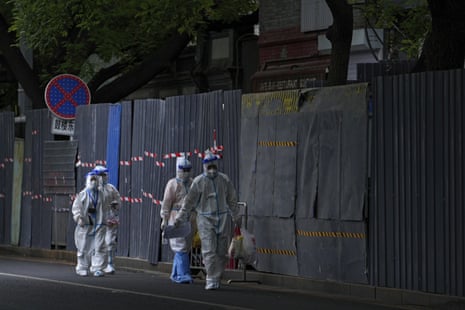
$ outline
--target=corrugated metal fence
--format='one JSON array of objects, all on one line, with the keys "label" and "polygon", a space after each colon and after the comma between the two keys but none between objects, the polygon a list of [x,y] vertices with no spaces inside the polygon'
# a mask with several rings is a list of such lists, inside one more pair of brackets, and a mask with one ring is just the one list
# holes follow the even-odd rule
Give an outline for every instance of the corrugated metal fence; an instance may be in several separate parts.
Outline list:
[{"label": "corrugated metal fence", "polygon": [[[371,155],[368,165],[370,173],[367,243],[368,263],[368,283],[378,286],[417,290],[451,295],[464,296],[465,273],[464,202],[463,190],[465,174],[463,160],[464,153],[465,77],[463,70],[443,72],[427,73],[377,78],[372,87],[373,116],[367,130]],[[153,100],[120,103],[119,190],[124,199],[120,215],[121,219],[118,255],[142,258],[152,262],[171,259],[166,245],[160,245],[159,220],[159,205],[167,179],[175,175],[174,160],[162,156],[171,152],[202,151],[213,144],[213,128],[218,131],[218,144],[225,146],[221,170],[230,175],[237,188],[239,181],[238,154],[241,154],[241,165],[251,165],[241,172],[254,171],[257,147],[266,148],[268,143],[257,144],[257,136],[243,132],[241,143],[248,144],[247,136],[256,149],[252,152],[239,151],[239,127],[254,126],[249,119],[240,117],[241,92],[231,91],[169,98],[165,101]],[[44,141],[52,140],[50,114],[46,109],[28,112],[25,133],[23,193],[22,197],[20,246],[51,248],[52,209],[59,207],[58,203],[50,204],[42,183],[42,158]],[[76,139],[79,145],[78,155],[82,165],[76,170],[78,191],[83,185],[83,175],[97,163],[105,163],[108,158],[108,123],[117,123],[109,113],[110,108],[116,105],[93,105],[78,108]],[[11,192],[12,164],[14,137],[14,121],[12,113],[0,113],[1,134],[0,169],[0,244],[10,243]],[[252,228],[260,226],[268,218],[259,218],[254,207],[259,200],[249,199],[243,186],[256,182],[253,176],[241,177],[240,200],[249,200]],[[301,238],[302,262],[308,261],[312,247],[323,248],[321,243],[302,243],[303,238],[320,238],[314,226],[312,231]],[[261,124],[295,126],[291,123],[272,123],[273,114],[260,117]],[[291,251],[265,251],[260,253],[264,269],[267,255],[295,253]],[[263,141],[282,141],[263,126]],[[278,237],[269,242],[280,242],[282,233],[270,225],[262,230],[266,234],[275,232]],[[73,249],[72,225],[68,225],[67,248]],[[195,175],[201,172],[201,160],[192,157]],[[297,274],[293,264],[291,269],[274,269],[270,272]],[[306,96],[311,108],[317,97],[310,93]],[[299,215],[306,225],[312,225],[305,212]],[[312,277],[316,275],[300,265],[300,272]],[[69,208],[71,199],[59,203],[62,208]],[[269,247],[260,240],[263,249],[280,248],[271,243]],[[279,217],[284,210],[280,204],[274,211]],[[335,276],[346,281],[353,281],[355,277]],[[324,221],[320,231],[331,230]],[[362,259],[362,248],[354,259]],[[291,225],[290,235],[296,231]],[[335,252],[334,256],[340,258],[340,252]],[[321,277],[331,275],[328,270]],[[341,274],[350,266],[340,269]],[[267,167],[260,162],[260,169]],[[346,102],[335,98],[334,102]],[[333,112],[321,116],[330,117]],[[258,152],[261,158],[267,154]],[[308,187],[302,187],[304,195]],[[280,221],[290,220],[277,217]],[[307,203],[312,203],[312,195]],[[318,201],[322,198],[319,191]]]},{"label": "corrugated metal fence", "polygon": [[0,128],[2,128],[2,133],[0,136],[0,209],[0,244],[6,243],[10,243],[11,227],[11,213],[12,211],[11,206],[13,187],[12,188],[13,172],[14,148],[14,113],[10,112],[3,113],[0,113]]},{"label": "corrugated metal fence", "polygon": [[365,206],[367,166],[367,83],[308,90],[295,90],[244,95],[242,100],[241,175],[240,192],[248,204],[249,225],[256,238],[258,258],[257,269],[261,271],[318,279],[362,283],[368,283],[366,271],[366,218],[364,212]]},{"label": "corrugated metal fence", "polygon": [[378,78],[374,84],[373,111],[372,184],[369,220],[370,283],[377,286],[417,290],[451,295],[464,296],[465,271],[464,267],[465,251],[464,224],[465,220],[464,202],[464,160],[465,78],[463,70],[414,74]]},{"label": "corrugated metal fence", "polygon": [[[154,264],[161,258],[166,261],[171,258],[172,254],[168,247],[160,244],[160,203],[163,198],[164,188],[168,180],[175,176],[175,153],[190,152],[194,176],[202,172],[200,153],[206,149],[214,146],[214,135],[216,131],[216,142],[218,146],[224,146],[223,154],[224,160],[220,161],[220,169],[230,176],[234,183],[238,184],[238,168],[237,159],[239,140],[241,91],[216,92],[187,96],[172,97],[165,100],[154,99],[120,103],[119,122],[115,120],[116,115],[110,110],[117,105],[104,104],[78,107],[77,111],[75,139],[79,141],[79,155],[80,165],[77,170],[78,190],[83,186],[85,174],[97,164],[108,164],[114,152],[119,152],[119,167],[110,167],[110,179],[113,174],[119,174],[118,187],[123,200],[120,215],[121,226],[119,230],[117,255],[145,259]],[[68,249],[74,249],[73,231],[71,228],[68,232]],[[116,150],[112,141],[112,132],[118,132],[120,145]]]}]

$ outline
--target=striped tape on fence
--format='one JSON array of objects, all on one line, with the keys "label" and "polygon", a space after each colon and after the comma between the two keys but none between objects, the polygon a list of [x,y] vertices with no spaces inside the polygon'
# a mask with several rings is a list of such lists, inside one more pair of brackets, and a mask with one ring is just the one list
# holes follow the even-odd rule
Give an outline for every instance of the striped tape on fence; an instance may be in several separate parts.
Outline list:
[{"label": "striped tape on fence", "polygon": [[259,141],[258,144],[258,146],[265,147],[295,147],[297,146],[297,142],[295,141]]},{"label": "striped tape on fence", "polygon": [[336,238],[353,238],[362,239],[366,238],[366,237],[365,233],[342,232],[338,232],[318,231],[320,232],[314,231],[309,231],[297,230],[297,235],[307,237],[315,237]]},{"label": "striped tape on fence", "polygon": [[144,155],[148,157],[155,158],[157,157],[157,154],[152,152],[146,151],[144,151]]},{"label": "striped tape on fence", "polygon": [[263,248],[257,248],[257,253],[264,254],[282,255],[291,256],[296,256],[296,251],[294,250],[277,249]]},{"label": "striped tape on fence", "polygon": [[121,200],[125,202],[134,203],[140,203],[142,202],[142,198],[134,198],[125,196],[121,196]]},{"label": "striped tape on fence", "polygon": [[135,162],[138,161],[143,161],[143,156],[133,156],[135,157],[131,157],[131,161]]},{"label": "striped tape on fence", "polygon": [[165,154],[163,156],[163,159],[167,159],[181,157],[188,157],[192,155],[192,153],[190,152],[175,152],[171,153]]},{"label": "striped tape on fence", "polygon": [[162,203],[162,201],[154,198],[153,194],[145,192],[143,192],[143,196],[152,200],[152,204],[153,203],[157,205],[161,205]]}]

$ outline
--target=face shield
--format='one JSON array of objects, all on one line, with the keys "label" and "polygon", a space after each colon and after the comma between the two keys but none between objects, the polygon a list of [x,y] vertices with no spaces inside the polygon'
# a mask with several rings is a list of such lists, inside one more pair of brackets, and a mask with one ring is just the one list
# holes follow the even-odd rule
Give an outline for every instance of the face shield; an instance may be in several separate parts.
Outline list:
[{"label": "face shield", "polygon": [[108,168],[105,167],[100,165],[98,165],[90,172],[92,172],[97,175],[101,177],[102,184],[105,185],[108,183]]},{"label": "face shield", "polygon": [[217,163],[218,157],[211,153],[212,152],[207,152],[203,160],[203,167],[204,173],[207,177],[211,178],[215,178],[218,174],[218,167]]},{"label": "face shield", "polygon": [[190,168],[186,168],[184,169],[179,169],[178,168],[176,177],[181,180],[183,181],[187,181],[191,176],[191,170]]},{"label": "face shield", "polygon": [[178,157],[176,161],[176,178],[182,181],[185,182],[191,177],[191,170],[192,166],[190,162],[187,158],[183,157]]},{"label": "face shield", "polygon": [[108,173],[104,172],[106,173],[102,173],[98,175],[101,177],[102,183],[104,185],[108,184]]},{"label": "face shield", "polygon": [[192,164],[190,162],[186,157],[182,156],[176,159],[176,178],[184,182],[188,181],[190,179],[191,175]]},{"label": "face shield", "polygon": [[86,188],[90,190],[96,190],[98,187],[99,182],[98,177],[95,173],[91,172],[87,174],[86,179]]}]

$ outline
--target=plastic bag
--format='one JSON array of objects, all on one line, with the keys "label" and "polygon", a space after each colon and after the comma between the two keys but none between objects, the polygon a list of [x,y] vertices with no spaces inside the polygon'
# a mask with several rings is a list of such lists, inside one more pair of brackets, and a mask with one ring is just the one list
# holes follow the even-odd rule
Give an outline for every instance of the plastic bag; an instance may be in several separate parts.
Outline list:
[{"label": "plastic bag", "polygon": [[228,251],[229,258],[238,259],[243,255],[242,252],[243,246],[242,248],[243,238],[241,235],[237,235],[239,236],[234,236],[231,241]]},{"label": "plastic bag", "polygon": [[241,235],[243,236],[242,247],[242,255],[243,257],[241,258],[244,263],[250,265],[255,265],[256,263],[257,256],[256,251],[256,247],[255,236],[245,229],[241,228]]},{"label": "plastic bag", "polygon": [[254,235],[249,232],[246,229],[242,228],[240,230],[240,235],[233,237],[229,247],[228,253],[231,258],[238,259],[242,260],[243,263],[250,265],[256,265],[256,248],[255,239]]}]

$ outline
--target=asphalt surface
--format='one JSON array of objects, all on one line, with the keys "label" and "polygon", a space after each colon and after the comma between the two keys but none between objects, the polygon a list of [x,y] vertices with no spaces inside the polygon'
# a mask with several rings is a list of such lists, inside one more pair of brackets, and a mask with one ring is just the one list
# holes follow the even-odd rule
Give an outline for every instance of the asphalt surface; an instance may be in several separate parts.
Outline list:
[{"label": "asphalt surface", "polygon": [[195,279],[193,284],[176,284],[170,281],[168,273],[162,272],[145,272],[125,270],[119,270],[114,274],[99,278],[93,277],[78,277],[74,271],[74,264],[70,262],[10,256],[0,256],[0,310],[25,309],[65,309],[69,310],[98,309],[126,310],[130,308],[139,310],[150,309],[181,309],[185,310],[204,309],[340,309],[424,309],[426,308],[400,307],[383,305],[367,300],[318,294],[313,294],[307,291],[277,287],[254,283],[244,283],[223,281],[220,290],[208,291],[204,289],[205,282],[200,275]]}]

